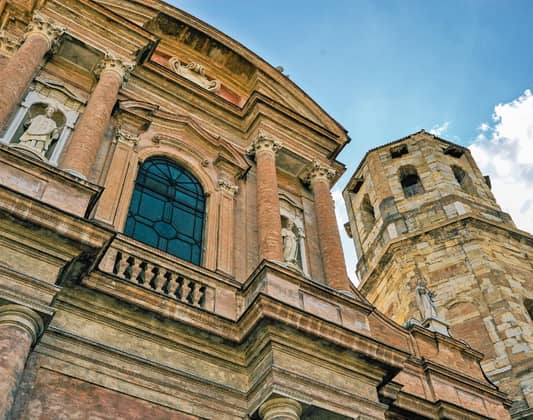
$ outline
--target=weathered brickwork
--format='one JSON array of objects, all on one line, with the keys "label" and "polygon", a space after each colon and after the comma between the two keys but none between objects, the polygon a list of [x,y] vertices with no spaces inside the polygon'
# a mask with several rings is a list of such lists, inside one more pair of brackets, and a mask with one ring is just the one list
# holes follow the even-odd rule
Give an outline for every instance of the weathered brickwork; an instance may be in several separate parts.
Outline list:
[{"label": "weathered brickwork", "polygon": [[[481,365],[491,380],[511,395],[514,400],[513,412],[517,419],[528,415],[533,362],[532,320],[526,304],[533,294],[533,267],[529,258],[533,250],[533,238],[525,232],[517,230],[509,216],[501,211],[468,151],[422,132],[370,152],[344,193],[351,216],[351,229],[359,246],[359,260],[360,291],[375,305],[398,323],[403,324],[413,318],[421,320],[415,297],[418,282],[423,278],[431,290],[439,313],[449,325],[452,337],[466,340],[472,347],[486,355]],[[401,185],[401,168],[409,165],[416,168],[423,189],[418,193],[408,197]],[[369,195],[374,211],[374,219],[369,229],[365,214],[369,210],[361,205],[365,193]],[[453,167],[461,167],[469,178],[460,183],[454,175]],[[407,146],[402,156],[392,157],[392,152]],[[392,196],[386,188],[376,189],[375,184],[387,182]],[[363,181],[356,192],[354,188],[358,179]]]},{"label": "weathered brickwork", "polygon": [[[334,159],[349,139],[344,129],[280,72],[235,41],[193,17],[158,0],[0,0],[0,143],[0,419],[352,419],[508,419],[511,400],[484,376],[480,366],[483,329],[472,346],[419,325],[401,327],[370,304],[348,280],[331,192],[345,167]],[[445,236],[427,233],[425,253],[455,263],[430,266],[436,283],[456,273],[485,281],[479,299],[499,305],[498,314],[469,300],[449,306],[449,317],[459,320],[465,313],[469,324],[453,323],[453,331],[494,318],[495,330],[486,333],[497,342],[494,370],[523,357],[529,336],[512,303],[502,298],[510,293],[499,286],[516,287],[507,276],[513,253],[521,253],[494,218],[506,216],[494,208],[489,190],[482,190],[483,200],[451,199],[443,211],[431,206],[440,221],[452,216],[455,227],[466,221],[454,215],[467,207],[492,215],[491,227],[505,237],[501,250],[477,238],[477,228],[490,237],[489,228],[470,224],[472,240],[462,248]],[[367,283],[379,286],[388,316],[402,316],[415,309],[409,300],[387,299],[387,285],[372,275],[377,264],[389,278],[414,280],[413,272],[426,272],[421,259],[412,260],[409,247],[385,260],[387,241],[370,227],[377,220],[368,203],[391,196],[399,187],[375,178],[364,202],[366,236],[357,244],[358,252],[374,243],[360,265]],[[408,201],[394,206],[390,199],[382,205],[394,227],[386,230],[389,240],[427,221]],[[374,154],[367,170],[390,176]],[[480,263],[486,254],[494,261],[487,267]],[[501,266],[499,253],[509,260]]]}]

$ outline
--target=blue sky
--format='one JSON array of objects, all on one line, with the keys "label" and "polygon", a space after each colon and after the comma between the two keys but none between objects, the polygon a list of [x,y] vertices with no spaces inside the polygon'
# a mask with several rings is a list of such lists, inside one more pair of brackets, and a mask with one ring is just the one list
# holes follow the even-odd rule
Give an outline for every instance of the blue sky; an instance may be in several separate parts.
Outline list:
[{"label": "blue sky", "polygon": [[[369,1],[357,0],[313,1],[171,0],[172,4],[201,19],[237,40],[275,66],[282,65],[291,78],[349,131],[352,141],[338,158],[348,166],[348,172],[335,189],[342,188],[366,151],[371,148],[425,128],[466,146],[476,142],[473,152],[482,162],[482,170],[489,171],[496,182],[495,193],[505,210],[510,211],[520,227],[531,231],[533,227],[533,121],[533,96],[528,96],[526,90],[533,88],[533,55],[530,50],[533,37],[533,1],[451,0],[444,1],[392,0]],[[520,167],[520,177],[509,169]],[[507,194],[511,182],[514,186],[513,195]],[[347,250],[348,258],[353,259],[353,250]],[[498,174],[503,164],[508,172]],[[504,152],[496,161],[492,155]],[[531,159],[519,156],[531,152]],[[344,218],[338,202],[339,218]],[[351,246],[344,237],[346,248]]]}]

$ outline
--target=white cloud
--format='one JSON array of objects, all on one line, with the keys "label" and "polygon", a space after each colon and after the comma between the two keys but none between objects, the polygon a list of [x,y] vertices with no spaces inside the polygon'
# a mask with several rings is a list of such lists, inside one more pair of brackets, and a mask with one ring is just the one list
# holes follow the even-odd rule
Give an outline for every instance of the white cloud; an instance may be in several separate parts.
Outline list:
[{"label": "white cloud", "polygon": [[491,177],[494,195],[504,211],[509,212],[518,227],[529,232],[533,232],[533,96],[530,90],[526,90],[523,95],[510,102],[495,106],[491,123],[484,123],[479,126],[480,133],[470,148],[474,158],[483,172]]},{"label": "white cloud", "polygon": [[336,186],[332,191],[332,195],[335,203],[335,207],[337,222],[340,231],[341,239],[345,257],[348,275],[353,283],[357,285],[359,282],[356,275],[356,270],[357,258],[353,241],[347,234],[343,225],[348,221],[348,217],[343,197],[342,196],[342,191]]},{"label": "white cloud", "polygon": [[[478,130],[483,131],[481,132],[485,132],[489,130],[490,129],[490,125],[486,123],[482,123],[478,128]],[[482,135],[481,133],[480,135]]]},{"label": "white cloud", "polygon": [[450,123],[450,122],[447,121],[441,124],[437,124],[430,129],[429,132],[430,133],[436,136],[443,136],[447,131],[449,127]]}]

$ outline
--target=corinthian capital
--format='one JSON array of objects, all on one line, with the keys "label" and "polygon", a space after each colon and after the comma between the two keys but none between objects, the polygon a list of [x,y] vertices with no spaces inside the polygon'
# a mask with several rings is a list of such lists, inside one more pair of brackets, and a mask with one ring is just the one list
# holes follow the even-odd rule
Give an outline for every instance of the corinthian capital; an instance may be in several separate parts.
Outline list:
[{"label": "corinthian capital", "polygon": [[104,72],[111,72],[115,74],[122,82],[124,85],[128,79],[130,74],[135,67],[135,63],[115,56],[111,53],[106,53],[104,57],[100,62],[95,69],[95,73],[97,77],[101,77]]},{"label": "corinthian capital", "polygon": [[336,170],[333,169],[315,160],[312,163],[311,168],[306,178],[306,181],[311,184],[315,182],[320,180],[324,180],[329,184],[336,174]]},{"label": "corinthian capital", "polygon": [[61,35],[65,32],[65,28],[57,25],[51,20],[39,14],[33,14],[32,20],[26,28],[26,32],[24,36],[24,40],[25,40],[32,36],[41,36],[47,41],[48,45],[48,49],[53,49],[51,48],[57,47]]},{"label": "corinthian capital", "polygon": [[263,151],[268,151],[274,154],[282,148],[282,143],[272,139],[262,134],[260,134],[258,138],[248,147],[247,152],[251,157]]}]

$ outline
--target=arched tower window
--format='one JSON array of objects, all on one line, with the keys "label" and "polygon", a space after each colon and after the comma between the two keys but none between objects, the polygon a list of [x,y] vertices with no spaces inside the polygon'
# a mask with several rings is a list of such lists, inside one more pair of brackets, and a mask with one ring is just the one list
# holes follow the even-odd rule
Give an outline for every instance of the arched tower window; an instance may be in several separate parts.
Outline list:
[{"label": "arched tower window", "polygon": [[454,165],[451,166],[455,178],[463,190],[469,194],[476,194],[476,190],[470,177],[461,167]]},{"label": "arched tower window", "polygon": [[196,264],[201,263],[203,233],[205,214],[205,195],[202,187],[196,178],[185,169],[174,162],[164,158],[156,157],[145,161],[140,168],[136,181],[124,233],[129,236],[144,243]]},{"label": "arched tower window", "polygon": [[361,211],[361,218],[364,230],[368,232],[372,229],[376,221],[374,209],[370,201],[368,194],[365,194],[361,203],[360,209]]},{"label": "arched tower window", "polygon": [[415,167],[411,165],[401,167],[399,172],[400,180],[405,197],[408,198],[415,195],[423,193],[424,189]]}]

